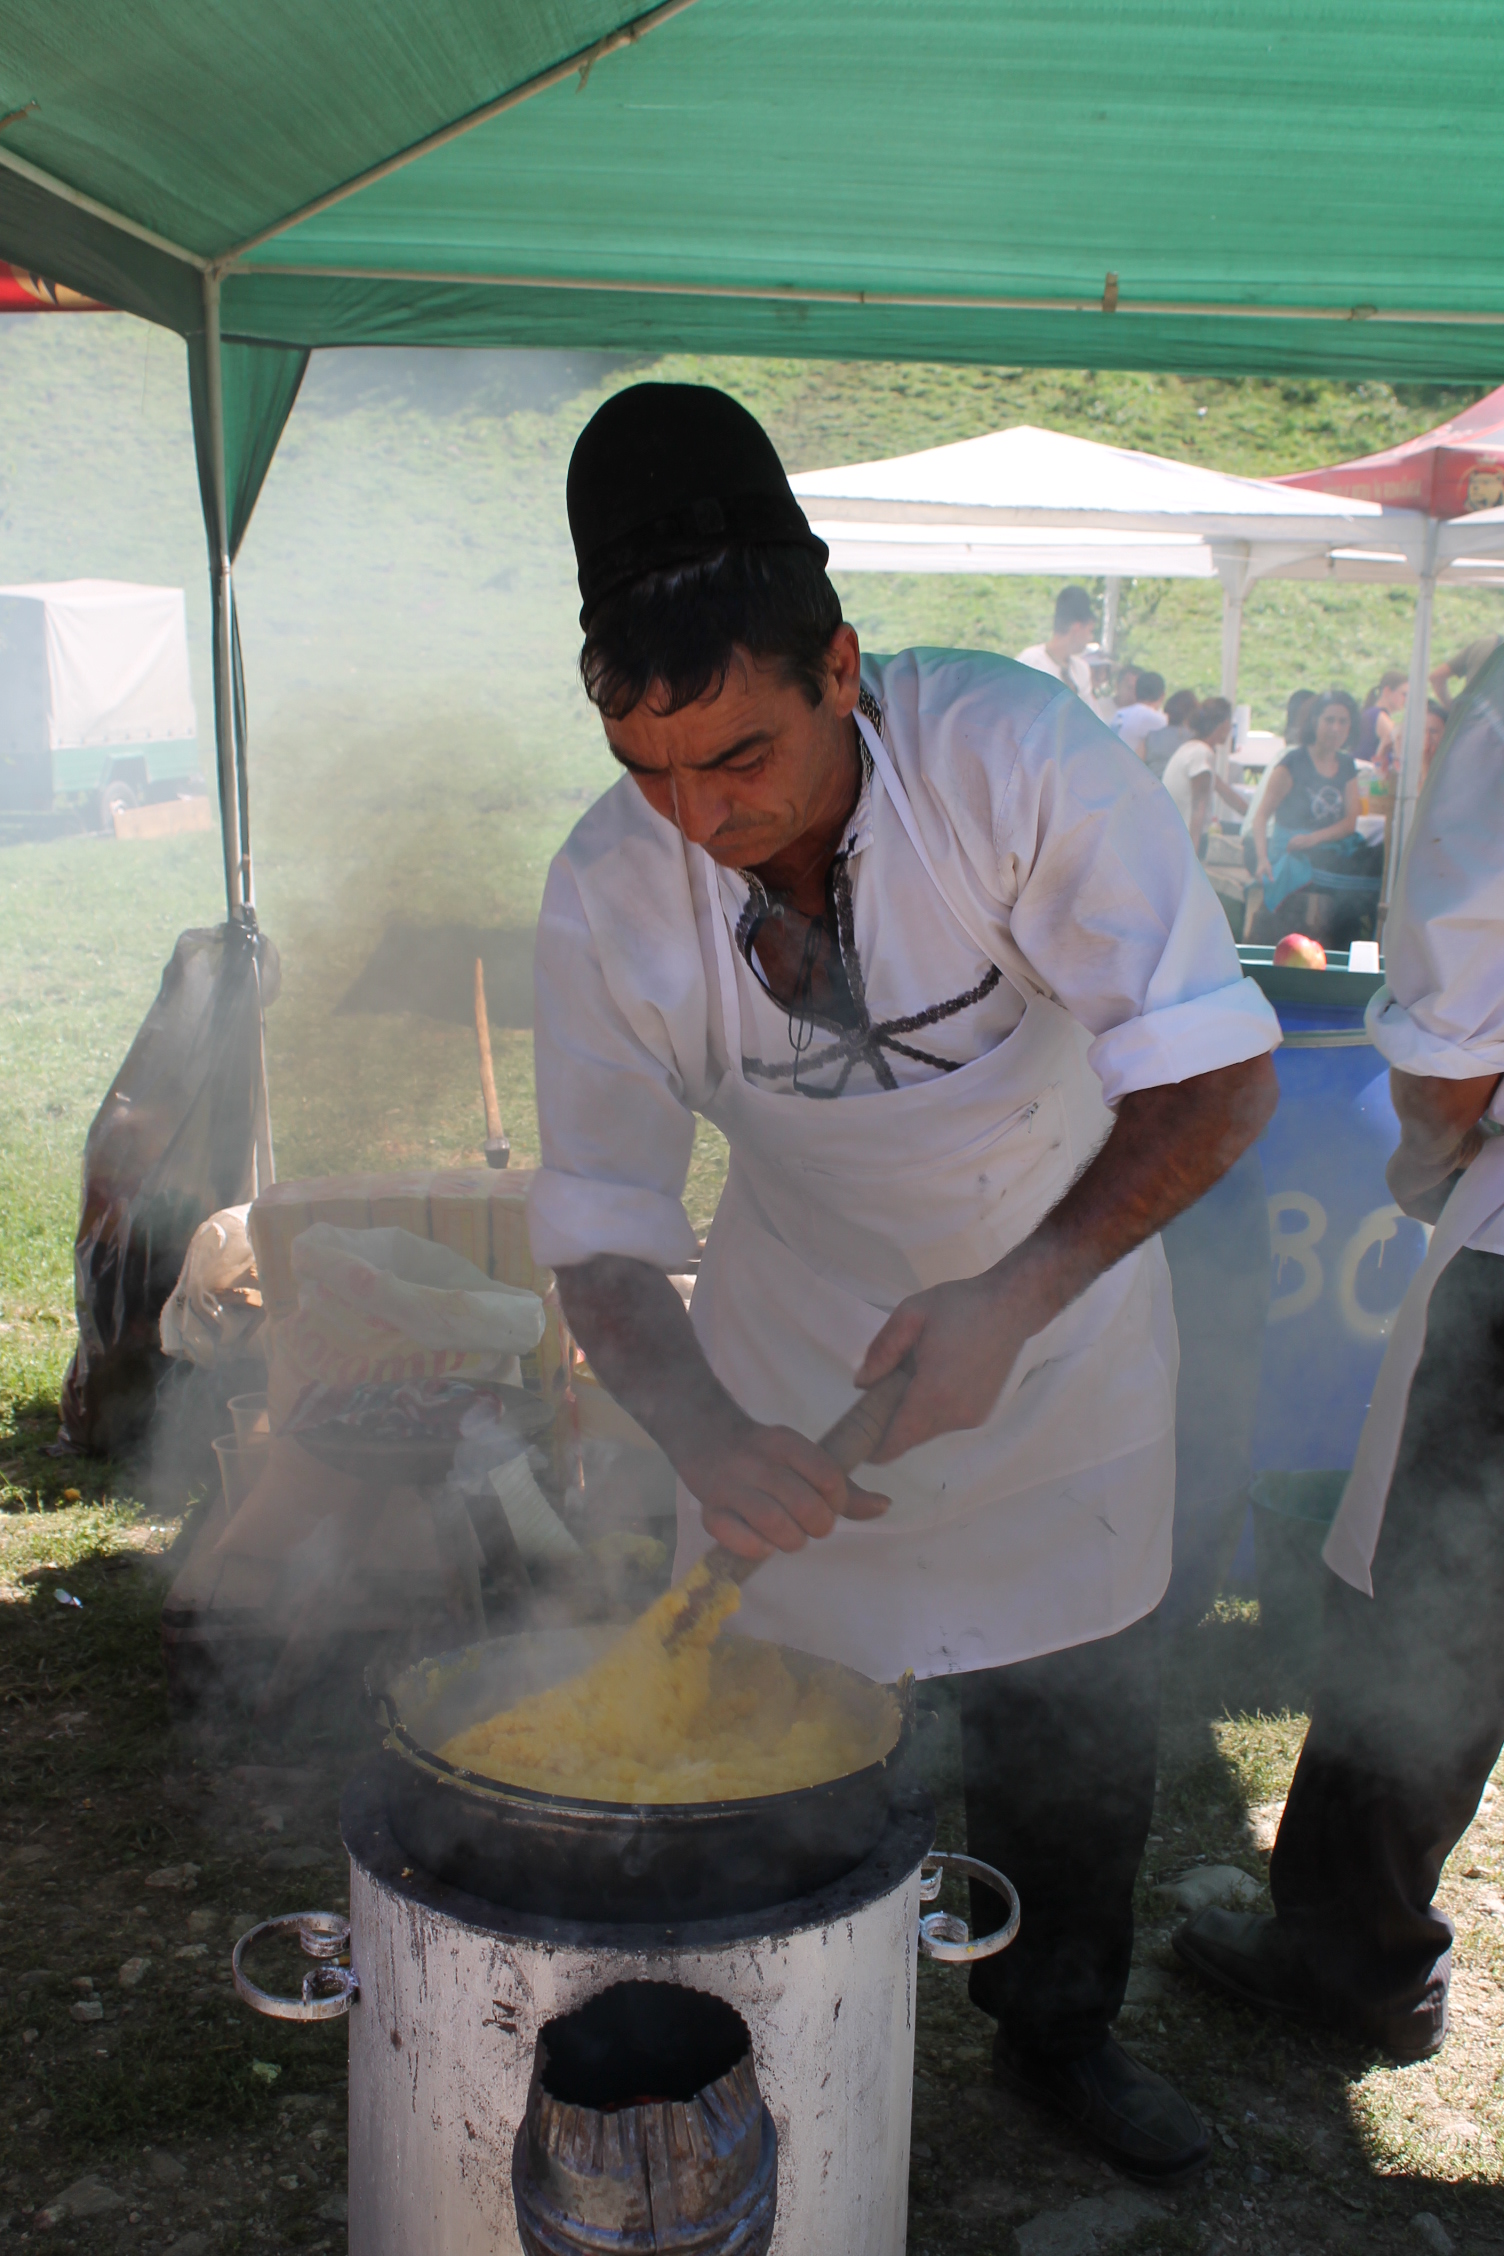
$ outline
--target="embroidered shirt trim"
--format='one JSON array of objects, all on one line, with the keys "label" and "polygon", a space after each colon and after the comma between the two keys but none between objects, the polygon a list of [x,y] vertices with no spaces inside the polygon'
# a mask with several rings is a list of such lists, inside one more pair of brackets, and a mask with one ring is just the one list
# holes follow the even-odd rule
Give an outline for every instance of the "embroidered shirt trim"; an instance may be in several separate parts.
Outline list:
[{"label": "embroidered shirt trim", "polygon": [[[743,1054],[742,1067],[749,1077],[790,1083],[797,1094],[823,1100],[843,1094],[857,1065],[868,1064],[881,1090],[895,1090],[899,1085],[884,1052],[889,1050],[941,1073],[955,1072],[963,1061],[943,1059],[900,1038],[951,1018],[981,1002],[1002,980],[996,964],[970,990],[912,1014],[874,1023],[867,1005],[864,974],[855,940],[849,862],[868,801],[874,769],[870,751],[858,740],[863,772],[861,793],[842,848],[833,861],[829,881],[837,948],[857,1023],[847,1026],[812,1007],[807,992],[786,1006],[793,1057],[786,1065]],[[735,944],[765,993],[778,1002],[752,952],[756,926],[777,907],[755,872],[743,872],[749,896],[735,927]],[[859,691],[859,709],[874,729],[883,734],[883,714],[877,700],[864,682]],[[826,1087],[813,1087],[806,1076],[835,1069],[836,1079]],[[825,1027],[836,1038],[820,1047],[812,1046],[814,1028]]]}]

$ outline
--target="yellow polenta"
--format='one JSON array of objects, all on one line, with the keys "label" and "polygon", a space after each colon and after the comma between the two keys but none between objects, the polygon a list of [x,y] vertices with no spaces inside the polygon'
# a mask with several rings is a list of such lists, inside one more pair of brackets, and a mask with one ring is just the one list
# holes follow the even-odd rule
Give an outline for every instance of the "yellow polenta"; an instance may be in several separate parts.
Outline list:
[{"label": "yellow polenta", "polygon": [[610,1802],[681,1803],[739,1799],[793,1790],[856,1770],[888,1753],[899,1733],[898,1709],[890,1696],[856,1685],[837,1669],[817,1664],[796,1674],[778,1647],[739,1636],[717,1642],[719,1626],[740,1604],[736,1586],[721,1583],[688,1634],[671,1647],[668,1641],[690,1598],[709,1578],[700,1567],[644,1613],[591,1669],[460,1732],[439,1749],[445,1761],[499,1781],[576,1798]]}]

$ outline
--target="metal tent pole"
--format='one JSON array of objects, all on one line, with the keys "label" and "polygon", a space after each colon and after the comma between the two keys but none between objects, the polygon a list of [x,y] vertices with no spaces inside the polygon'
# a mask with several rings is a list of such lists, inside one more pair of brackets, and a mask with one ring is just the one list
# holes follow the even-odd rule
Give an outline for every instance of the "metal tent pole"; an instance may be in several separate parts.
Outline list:
[{"label": "metal tent pole", "polygon": [[[1251,574],[1250,556],[1246,545],[1233,549],[1221,546],[1214,547],[1214,563],[1222,583],[1221,694],[1236,713],[1244,598]],[[1230,773],[1234,739],[1229,738],[1216,753],[1216,774],[1225,783]]]},{"label": "metal tent pole", "polygon": [[1398,790],[1390,822],[1379,911],[1380,927],[1389,907],[1413,812],[1420,790],[1427,701],[1429,693],[1429,666],[1436,574],[1436,556],[1439,520],[1428,520],[1419,576]]},{"label": "metal tent pole", "polygon": [[205,272],[203,283],[205,315],[205,364],[214,520],[213,594],[214,650],[213,679],[216,757],[228,919],[238,922],[252,903],[248,838],[242,837],[240,780],[238,776],[234,713],[233,604],[226,477],[220,318],[220,280],[213,272]]},{"label": "metal tent pole", "polygon": [[1104,599],[1101,641],[1103,648],[1109,657],[1116,657],[1121,579],[1113,574],[1104,577]]},{"label": "metal tent pole", "polygon": [[1239,670],[1244,591],[1242,570],[1240,566],[1236,579],[1224,576],[1221,651],[1221,695],[1235,706],[1237,702],[1237,683]]}]

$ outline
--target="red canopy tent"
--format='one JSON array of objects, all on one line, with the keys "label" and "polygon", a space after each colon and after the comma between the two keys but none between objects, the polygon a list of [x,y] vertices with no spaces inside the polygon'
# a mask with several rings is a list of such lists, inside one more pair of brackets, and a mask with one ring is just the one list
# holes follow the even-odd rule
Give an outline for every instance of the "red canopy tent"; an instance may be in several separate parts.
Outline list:
[{"label": "red canopy tent", "polygon": [[1433,600],[1437,577],[1463,557],[1497,545],[1504,522],[1504,395],[1503,386],[1433,430],[1401,444],[1355,460],[1283,478],[1280,483],[1419,512],[1424,520],[1422,549],[1414,558],[1418,587],[1400,781],[1385,883],[1386,902],[1419,786],[1429,668]]},{"label": "red canopy tent", "polygon": [[1468,515],[1504,505],[1504,390],[1502,386],[1451,420],[1409,441],[1351,462],[1282,478],[1281,483],[1419,511],[1439,519]]},{"label": "red canopy tent", "polygon": [[109,310],[98,301],[0,260],[0,313]]}]

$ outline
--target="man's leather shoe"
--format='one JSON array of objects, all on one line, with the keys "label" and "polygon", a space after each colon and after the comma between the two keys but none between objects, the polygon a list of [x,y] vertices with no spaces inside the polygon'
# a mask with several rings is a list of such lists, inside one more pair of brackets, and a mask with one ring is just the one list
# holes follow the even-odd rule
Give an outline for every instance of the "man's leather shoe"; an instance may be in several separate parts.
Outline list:
[{"label": "man's leather shoe", "polygon": [[1450,1953],[1437,1960],[1420,2001],[1412,2007],[1390,2011],[1357,2007],[1322,1986],[1293,1932],[1276,1917],[1209,1908],[1192,1917],[1172,1938],[1176,1954],[1200,1976],[1245,2004],[1287,2016],[1312,2019],[1377,2046],[1402,2063],[1427,2058],[1440,2050],[1446,2034]]},{"label": "man's leather shoe", "polygon": [[1136,2060],[1111,2037],[1086,2056],[1066,2063],[1012,2047],[1000,2030],[994,2044],[993,2066],[996,2079],[1022,2094],[1042,2102],[1074,2121],[1120,2169],[1142,2178],[1165,2179],[1181,2175],[1205,2161],[1210,2146],[1209,2135],[1190,2106],[1166,2080]]}]

